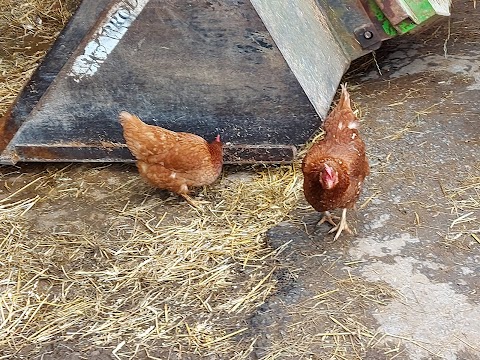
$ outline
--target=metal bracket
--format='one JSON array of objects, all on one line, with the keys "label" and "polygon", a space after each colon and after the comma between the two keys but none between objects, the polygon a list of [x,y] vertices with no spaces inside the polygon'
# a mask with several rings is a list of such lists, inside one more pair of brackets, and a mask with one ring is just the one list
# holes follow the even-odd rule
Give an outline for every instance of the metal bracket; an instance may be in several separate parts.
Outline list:
[{"label": "metal bracket", "polygon": [[359,27],[354,30],[354,34],[356,39],[364,49],[372,50],[376,50],[381,46],[382,40],[378,34],[376,29],[373,24],[366,24]]}]

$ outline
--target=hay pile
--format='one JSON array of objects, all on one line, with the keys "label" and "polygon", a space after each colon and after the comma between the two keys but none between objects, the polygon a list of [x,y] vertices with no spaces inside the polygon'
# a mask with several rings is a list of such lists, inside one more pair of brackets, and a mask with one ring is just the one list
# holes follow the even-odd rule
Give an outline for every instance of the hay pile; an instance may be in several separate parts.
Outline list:
[{"label": "hay pile", "polygon": [[25,84],[70,17],[73,11],[79,3],[79,0],[30,0],[22,1],[0,0],[0,117],[4,114],[16,97],[18,93]]},{"label": "hay pile", "polygon": [[472,167],[470,174],[466,178],[456,186],[444,188],[442,185],[442,191],[451,204],[450,213],[456,216],[450,225],[445,237],[447,244],[461,244],[468,249],[475,248],[480,245],[480,162]]},{"label": "hay pile", "polygon": [[[50,343],[75,341],[75,348],[85,354],[97,347],[106,347],[122,358],[137,355],[155,341],[160,348],[206,355],[215,354],[233,358],[247,356],[250,344],[237,344],[234,336],[246,330],[245,315],[253,311],[276,286],[270,277],[275,269],[275,252],[265,246],[263,234],[287,215],[296,204],[301,194],[301,180],[294,166],[260,170],[254,175],[240,173],[223,179],[206,196],[208,203],[200,210],[195,210],[174,196],[161,200],[157,191],[140,182],[137,173],[126,167],[85,168],[50,168],[31,177],[24,172],[2,176],[7,188],[19,188],[0,201],[0,350],[3,359],[18,354],[38,354]],[[119,171],[113,179],[112,172]]]}]

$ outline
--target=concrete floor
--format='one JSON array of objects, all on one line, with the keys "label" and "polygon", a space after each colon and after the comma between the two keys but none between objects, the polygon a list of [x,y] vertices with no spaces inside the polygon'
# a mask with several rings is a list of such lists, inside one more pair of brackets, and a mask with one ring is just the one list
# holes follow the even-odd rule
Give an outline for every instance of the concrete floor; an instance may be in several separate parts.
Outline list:
[{"label": "concrete floor", "polygon": [[[261,357],[276,351],[282,359],[310,358],[421,359],[480,359],[480,241],[480,112],[478,106],[480,95],[480,35],[474,14],[473,3],[455,4],[451,21],[422,34],[392,41],[377,52],[378,69],[374,64],[366,71],[353,65],[347,81],[356,84],[350,94],[362,111],[362,128],[372,169],[357,210],[348,214],[357,231],[356,236],[343,236],[335,243],[326,226],[314,233],[313,225],[320,218],[307,206],[296,211],[297,222],[283,223],[270,231],[268,240],[273,247],[285,246],[278,278],[284,287],[260,309],[252,320],[253,327],[262,334],[256,354]],[[477,185],[463,190],[467,184]]]}]

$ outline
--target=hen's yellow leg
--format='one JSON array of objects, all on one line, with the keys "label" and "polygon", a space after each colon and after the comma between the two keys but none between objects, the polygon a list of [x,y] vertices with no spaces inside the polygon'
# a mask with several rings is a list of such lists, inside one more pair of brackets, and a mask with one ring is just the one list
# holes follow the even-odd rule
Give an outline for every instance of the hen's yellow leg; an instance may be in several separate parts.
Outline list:
[{"label": "hen's yellow leg", "polygon": [[190,205],[196,209],[200,209],[202,204],[207,204],[210,202],[206,201],[200,201],[192,199],[188,194],[180,194]]},{"label": "hen's yellow leg", "polygon": [[336,233],[334,237],[334,241],[338,239],[344,229],[347,233],[352,234],[353,233],[349,227],[346,220],[346,213],[347,209],[345,207],[342,211],[342,215],[340,219],[340,222],[332,228],[328,233],[332,233],[336,231]]},{"label": "hen's yellow leg", "polygon": [[340,220],[340,217],[335,216],[330,213],[329,211],[325,211],[324,214],[324,216],[319,220],[315,226],[315,228],[322,224],[323,223],[327,222],[333,226],[336,227],[337,225],[334,221],[334,219],[339,220]]}]

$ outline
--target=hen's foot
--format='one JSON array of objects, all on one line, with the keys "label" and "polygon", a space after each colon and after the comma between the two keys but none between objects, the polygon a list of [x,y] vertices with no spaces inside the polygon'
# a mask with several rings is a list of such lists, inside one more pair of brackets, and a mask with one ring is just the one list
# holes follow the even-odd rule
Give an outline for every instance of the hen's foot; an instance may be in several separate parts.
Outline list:
[{"label": "hen's foot", "polygon": [[335,227],[338,225],[333,221],[336,220],[340,220],[341,218],[337,216],[332,215],[329,211],[325,211],[324,214],[324,216],[316,223],[315,228],[326,222],[330,224]]},{"label": "hen's foot", "polygon": [[202,207],[202,205],[209,204],[209,202],[207,201],[203,201],[195,200],[192,198],[187,194],[180,194],[189,204],[190,205],[196,209],[201,209]]},{"label": "hen's foot", "polygon": [[341,219],[340,217],[340,222],[332,228],[328,233],[332,233],[336,231],[336,233],[334,237],[334,241],[336,241],[344,229],[347,233],[351,234],[353,233],[351,229],[349,227],[346,220],[346,209],[343,209]]}]

